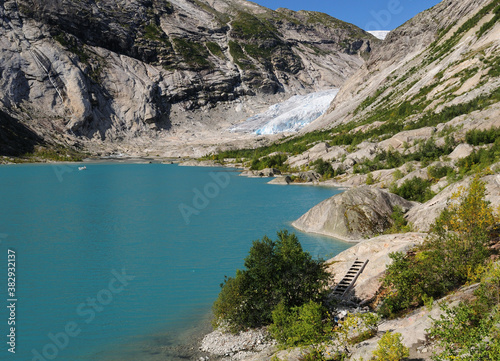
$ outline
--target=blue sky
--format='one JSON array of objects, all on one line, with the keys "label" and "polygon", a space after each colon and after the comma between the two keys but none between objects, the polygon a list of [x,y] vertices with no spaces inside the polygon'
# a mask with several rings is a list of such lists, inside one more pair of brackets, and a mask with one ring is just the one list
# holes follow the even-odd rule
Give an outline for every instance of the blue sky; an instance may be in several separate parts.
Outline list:
[{"label": "blue sky", "polygon": [[440,0],[251,0],[261,5],[275,10],[280,7],[283,7],[297,11],[300,10],[310,10],[323,12],[341,20],[352,23],[366,30],[391,30],[399,26],[420,12],[429,8],[440,2]]}]

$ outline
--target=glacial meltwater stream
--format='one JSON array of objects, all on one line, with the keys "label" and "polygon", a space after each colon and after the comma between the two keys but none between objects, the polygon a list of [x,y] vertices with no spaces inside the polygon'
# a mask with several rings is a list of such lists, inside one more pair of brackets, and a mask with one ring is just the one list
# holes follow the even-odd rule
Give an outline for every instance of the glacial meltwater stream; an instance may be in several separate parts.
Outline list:
[{"label": "glacial meltwater stream", "polygon": [[[60,165],[24,165],[0,166],[0,269],[2,310],[0,320],[2,360],[127,361],[154,361],[179,359],[177,344],[191,337],[189,332],[207,318],[225,275],[234,275],[236,269],[242,267],[243,261],[253,241],[267,235],[275,240],[277,230],[285,228],[295,231],[289,224],[319,202],[339,192],[334,188],[266,185],[267,179],[251,179],[238,176],[236,171],[214,168],[192,168],[158,164],[110,164],[86,164],[87,170],[78,171],[78,164]],[[8,332],[7,255],[9,249],[16,253],[15,317],[16,341],[15,354],[8,353],[7,336]],[[317,257],[329,257],[349,247],[347,243],[296,232],[304,248]]]}]

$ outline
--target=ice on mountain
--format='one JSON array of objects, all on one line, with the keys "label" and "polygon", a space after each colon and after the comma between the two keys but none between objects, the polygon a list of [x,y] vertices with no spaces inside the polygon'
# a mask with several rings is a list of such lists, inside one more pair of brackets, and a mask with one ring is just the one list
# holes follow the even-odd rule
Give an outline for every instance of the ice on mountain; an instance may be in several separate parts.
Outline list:
[{"label": "ice on mountain", "polygon": [[385,40],[385,39],[390,32],[391,31],[383,30],[378,30],[374,31],[369,31],[367,32],[373,35],[377,38],[381,40]]},{"label": "ice on mountain", "polygon": [[244,122],[230,129],[232,132],[253,132],[259,135],[298,131],[305,126],[324,114],[337,94],[339,89],[331,89],[329,90],[312,93],[305,95],[300,95],[294,96],[284,102],[272,105],[266,112],[250,117]]}]

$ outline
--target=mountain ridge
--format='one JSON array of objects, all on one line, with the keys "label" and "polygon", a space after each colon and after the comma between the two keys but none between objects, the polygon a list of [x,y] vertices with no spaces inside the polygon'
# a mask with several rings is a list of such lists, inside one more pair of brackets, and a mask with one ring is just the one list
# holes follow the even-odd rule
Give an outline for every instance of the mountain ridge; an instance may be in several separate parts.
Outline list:
[{"label": "mountain ridge", "polygon": [[286,97],[339,86],[361,66],[378,40],[360,29],[324,14],[304,11],[298,12],[282,9],[275,11],[244,1],[165,0],[75,1],[8,0],[1,3],[3,40],[0,44],[0,53],[4,54],[0,66],[9,77],[3,77],[0,89],[1,109],[22,122],[48,141],[69,145],[77,143],[94,153],[124,150],[127,146],[139,154],[144,152],[144,145],[161,142],[166,153],[176,154],[177,149],[169,149],[171,137],[187,142],[193,137],[202,140],[206,131],[214,134]]}]

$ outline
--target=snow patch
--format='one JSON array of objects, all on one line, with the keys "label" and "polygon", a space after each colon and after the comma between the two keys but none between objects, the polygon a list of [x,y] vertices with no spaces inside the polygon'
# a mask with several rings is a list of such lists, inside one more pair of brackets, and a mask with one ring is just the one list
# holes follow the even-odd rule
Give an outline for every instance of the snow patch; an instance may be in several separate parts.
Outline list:
[{"label": "snow patch", "polygon": [[385,40],[385,39],[387,36],[391,31],[389,30],[375,30],[371,31],[367,31],[375,37],[381,40]]},{"label": "snow patch", "polygon": [[369,31],[367,32],[373,35],[377,38],[383,40],[386,38],[390,31],[383,30],[380,30],[376,31]]},{"label": "snow patch", "polygon": [[312,93],[305,95],[296,95],[281,103],[272,105],[267,111],[251,117],[242,123],[231,128],[230,131],[235,132],[253,132],[258,135],[275,134],[285,132],[296,132],[319,117],[324,114],[337,94],[340,89],[331,89],[329,90]]}]

